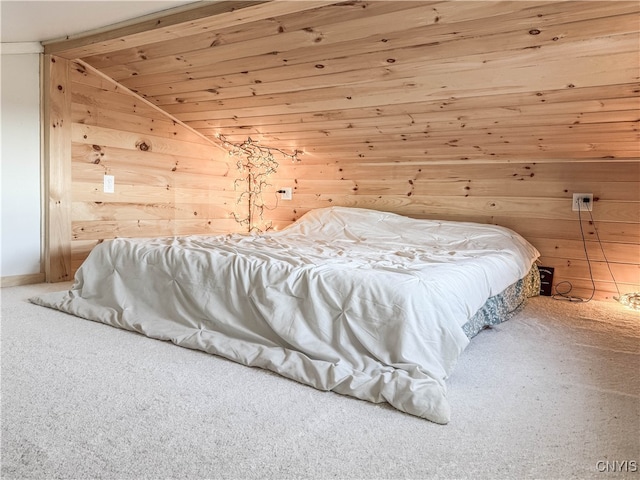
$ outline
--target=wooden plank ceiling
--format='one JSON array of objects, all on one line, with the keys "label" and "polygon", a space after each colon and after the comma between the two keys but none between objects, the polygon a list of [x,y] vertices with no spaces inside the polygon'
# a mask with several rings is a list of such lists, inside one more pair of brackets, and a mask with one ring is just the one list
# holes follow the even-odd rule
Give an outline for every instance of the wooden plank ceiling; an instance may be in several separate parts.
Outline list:
[{"label": "wooden plank ceiling", "polygon": [[114,33],[48,45],[45,52],[85,62],[217,143],[218,134],[235,143],[250,138],[285,150],[302,149],[305,164],[367,162],[378,164],[431,161],[445,163],[577,160],[582,161],[638,159],[639,63],[638,2],[506,1],[277,1],[273,2],[217,2],[141,27],[123,28]]}]

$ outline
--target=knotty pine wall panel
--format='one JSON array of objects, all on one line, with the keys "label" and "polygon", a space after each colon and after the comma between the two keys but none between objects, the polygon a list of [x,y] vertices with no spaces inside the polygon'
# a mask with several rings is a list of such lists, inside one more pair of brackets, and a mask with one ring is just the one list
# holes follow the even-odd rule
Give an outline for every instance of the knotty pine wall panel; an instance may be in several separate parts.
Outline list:
[{"label": "knotty pine wall panel", "polygon": [[69,60],[46,55],[43,62],[44,104],[44,153],[48,160],[44,164],[43,174],[44,180],[45,203],[44,228],[46,241],[44,248],[45,279],[49,282],[58,282],[73,279],[71,264],[71,198],[69,187],[71,180],[71,149],[70,100]]},{"label": "knotty pine wall panel", "polygon": [[[370,208],[423,218],[486,223],[505,226],[523,234],[541,253],[541,264],[555,267],[555,284],[566,281],[573,285],[572,294],[588,298],[592,290],[591,277],[585,254],[585,245],[590,258],[597,298],[606,299],[618,295],[612,274],[623,293],[640,288],[640,163],[607,161],[580,163],[556,160],[552,162],[512,163],[435,164],[428,162],[375,164],[350,162],[342,165],[338,162],[324,165],[282,165],[276,183],[278,187],[292,185],[294,193],[292,202],[280,201],[277,210],[270,214],[276,228],[282,228],[310,209],[334,205]],[[571,205],[573,193],[594,193],[594,212],[572,212]],[[568,286],[562,283],[558,288],[562,291]],[[585,239],[582,243],[581,224]]]},{"label": "knotty pine wall panel", "polygon": [[[96,243],[119,237],[144,237],[226,233],[237,229],[238,225],[229,215],[235,205],[234,176],[230,176],[226,152],[158,111],[117,85],[78,63],[72,62],[70,71],[71,85],[71,169],[72,267],[75,271]],[[115,193],[103,193],[103,178],[106,173],[115,177]]]}]

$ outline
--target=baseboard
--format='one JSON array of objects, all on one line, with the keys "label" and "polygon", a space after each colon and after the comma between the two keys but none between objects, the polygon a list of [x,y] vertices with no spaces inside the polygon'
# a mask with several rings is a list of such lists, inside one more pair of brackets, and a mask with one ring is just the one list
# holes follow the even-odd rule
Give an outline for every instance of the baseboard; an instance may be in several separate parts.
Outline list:
[{"label": "baseboard", "polygon": [[38,273],[36,274],[31,274],[10,276],[0,277],[0,288],[9,287],[41,283],[45,281],[45,273]]}]

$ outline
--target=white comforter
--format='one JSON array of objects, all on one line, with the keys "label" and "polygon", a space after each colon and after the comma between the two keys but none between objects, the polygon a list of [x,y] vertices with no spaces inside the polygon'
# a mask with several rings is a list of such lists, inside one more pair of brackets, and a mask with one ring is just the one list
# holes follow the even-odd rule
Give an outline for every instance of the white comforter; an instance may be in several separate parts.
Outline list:
[{"label": "white comforter", "polygon": [[79,269],[72,290],[35,297],[31,301],[86,318],[215,354],[248,365],[265,368],[319,389],[333,391],[373,402],[386,402],[403,411],[443,424],[450,420],[445,381],[468,341],[461,328],[489,298],[526,275],[539,253],[521,237],[508,229],[487,225],[411,219],[393,214],[361,209],[334,207],[312,211],[283,231],[259,235],[196,236],[159,239],[119,239],[98,245]]}]

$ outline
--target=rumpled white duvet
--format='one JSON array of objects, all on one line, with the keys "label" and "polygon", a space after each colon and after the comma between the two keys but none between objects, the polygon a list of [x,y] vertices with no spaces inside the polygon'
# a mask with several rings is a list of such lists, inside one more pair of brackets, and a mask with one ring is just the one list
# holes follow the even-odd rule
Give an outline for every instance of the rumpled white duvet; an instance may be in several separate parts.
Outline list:
[{"label": "rumpled white duvet", "polygon": [[72,290],[33,297],[32,302],[186,347],[201,350],[247,365],[261,367],[322,390],[329,390],[373,402],[387,402],[399,410],[443,424],[450,420],[445,381],[469,341],[461,328],[488,299],[526,275],[539,253],[515,232],[499,226],[412,219],[394,214],[356,208],[332,207],[312,211],[282,231],[258,235],[197,236],[153,239],[118,239],[97,245],[76,274]]}]

